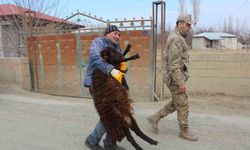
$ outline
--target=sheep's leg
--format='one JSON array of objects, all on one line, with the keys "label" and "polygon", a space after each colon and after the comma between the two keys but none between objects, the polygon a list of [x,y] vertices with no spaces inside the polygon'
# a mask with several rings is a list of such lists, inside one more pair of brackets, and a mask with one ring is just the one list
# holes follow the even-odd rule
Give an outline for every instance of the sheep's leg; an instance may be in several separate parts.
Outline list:
[{"label": "sheep's leg", "polygon": [[140,58],[139,54],[136,54],[132,56],[127,58],[123,58],[120,62],[126,62],[132,60],[134,60]]},{"label": "sheep's leg", "polygon": [[144,140],[153,145],[157,145],[158,143],[158,142],[149,137],[142,132],[139,127],[134,118],[131,116],[131,118],[132,122],[130,127],[132,131],[133,130],[136,134],[136,135],[140,137]]},{"label": "sheep's leg", "polygon": [[123,51],[123,56],[125,56],[130,50],[131,46],[132,45],[128,44],[124,52]]},{"label": "sheep's leg", "polygon": [[118,109],[114,106],[112,106],[109,111],[110,111],[114,112],[111,114],[115,115],[113,116],[122,120],[124,120],[124,117]]},{"label": "sheep's leg", "polygon": [[124,131],[125,129],[125,135],[127,139],[133,146],[136,150],[143,150],[136,142],[132,136],[129,130],[129,128],[125,128]]},{"label": "sheep's leg", "polygon": [[119,110],[114,106],[113,106],[111,110],[112,111],[114,112],[113,115],[121,120],[125,122],[126,125],[130,128],[130,127],[132,123],[131,117],[129,116],[123,116]]}]

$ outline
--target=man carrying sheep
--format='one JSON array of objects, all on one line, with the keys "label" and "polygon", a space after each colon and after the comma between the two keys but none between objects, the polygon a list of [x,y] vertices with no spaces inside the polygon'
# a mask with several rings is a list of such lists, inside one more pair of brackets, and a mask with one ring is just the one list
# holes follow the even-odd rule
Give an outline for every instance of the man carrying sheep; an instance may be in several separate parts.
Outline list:
[{"label": "man carrying sheep", "polygon": [[184,39],[187,33],[191,28],[191,15],[181,14],[178,18],[176,23],[176,27],[169,35],[164,53],[165,68],[164,81],[170,91],[172,96],[172,100],[156,113],[148,117],[148,121],[152,126],[155,131],[158,132],[158,123],[160,119],[167,116],[167,115],[177,111],[177,118],[180,128],[179,137],[187,140],[194,141],[198,140],[197,136],[194,135],[189,132],[188,119],[189,110],[188,99],[186,92],[186,82],[188,79],[188,66],[189,62],[188,47]]},{"label": "man carrying sheep", "polygon": [[[122,53],[122,51],[119,45],[120,36],[120,32],[116,25],[111,25],[106,28],[104,36],[96,38],[91,44],[90,49],[90,57],[88,66],[84,82],[84,86],[89,88],[90,93],[92,96],[91,91],[96,89],[92,89],[92,77],[93,71],[94,69],[98,69],[102,71],[104,73],[113,77],[121,83],[124,73],[123,73],[116,69],[111,65],[104,61],[100,54],[100,52],[104,49],[108,47],[110,47],[114,48],[117,52]],[[93,150],[103,150],[103,147],[100,146],[99,143],[102,137],[105,133],[106,131],[102,122],[99,120],[95,128],[85,141],[85,145],[89,148]],[[106,133],[106,137],[104,140],[104,149],[107,150],[125,150],[125,149],[115,144],[112,144],[111,140],[108,134],[109,133]],[[120,70],[126,71],[126,64],[125,62],[120,64]]]}]

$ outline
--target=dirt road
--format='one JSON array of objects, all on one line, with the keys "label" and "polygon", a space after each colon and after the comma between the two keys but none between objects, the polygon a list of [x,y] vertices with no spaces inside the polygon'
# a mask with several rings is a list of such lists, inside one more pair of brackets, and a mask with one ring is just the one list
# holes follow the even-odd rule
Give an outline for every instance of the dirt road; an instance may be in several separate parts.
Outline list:
[{"label": "dirt road", "polygon": [[[84,145],[84,140],[94,127],[98,119],[97,114],[93,106],[91,99],[61,97],[32,93],[8,86],[0,85],[0,144],[1,150],[88,150]],[[135,138],[145,150],[236,150],[250,150],[250,98],[230,97],[219,95],[192,95],[190,98],[190,126],[192,130],[199,138],[199,142],[190,142],[178,138],[178,127],[176,117],[176,113],[170,115],[162,120],[159,125],[160,129],[160,134],[154,134],[148,125],[146,120],[146,116],[156,111],[168,101],[160,102],[142,102],[134,103],[135,116],[140,126],[145,133],[159,141],[159,145],[155,146],[151,146],[135,136]],[[134,150],[125,138],[121,143],[117,143],[129,150]]]}]

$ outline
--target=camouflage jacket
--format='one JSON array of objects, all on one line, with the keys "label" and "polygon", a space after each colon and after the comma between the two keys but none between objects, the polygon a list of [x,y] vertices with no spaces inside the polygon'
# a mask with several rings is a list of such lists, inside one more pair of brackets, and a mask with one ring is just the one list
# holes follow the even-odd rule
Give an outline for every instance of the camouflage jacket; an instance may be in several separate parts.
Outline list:
[{"label": "camouflage jacket", "polygon": [[175,30],[171,31],[167,40],[166,46],[164,51],[165,71],[165,80],[174,80],[174,83],[178,85],[185,83],[188,79],[188,70],[189,62],[188,47],[185,40],[177,29],[173,29]]}]

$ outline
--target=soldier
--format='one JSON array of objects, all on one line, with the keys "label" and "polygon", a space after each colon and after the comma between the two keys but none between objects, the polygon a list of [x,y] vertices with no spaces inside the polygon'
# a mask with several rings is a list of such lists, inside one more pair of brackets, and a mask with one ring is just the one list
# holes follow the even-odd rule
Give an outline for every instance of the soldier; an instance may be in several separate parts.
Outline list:
[{"label": "soldier", "polygon": [[188,129],[188,116],[189,112],[188,99],[186,92],[186,84],[185,84],[189,77],[188,74],[188,66],[189,62],[188,47],[184,38],[185,38],[187,34],[191,28],[191,15],[181,14],[178,18],[176,23],[176,27],[169,35],[164,53],[165,69],[164,79],[164,83],[166,84],[170,91],[172,96],[172,100],[166,105],[156,113],[152,115],[147,117],[148,121],[152,126],[156,133],[158,133],[158,123],[160,119],[177,110],[177,118],[180,128],[179,137],[188,140],[193,141],[197,141],[198,137],[190,133]]}]

